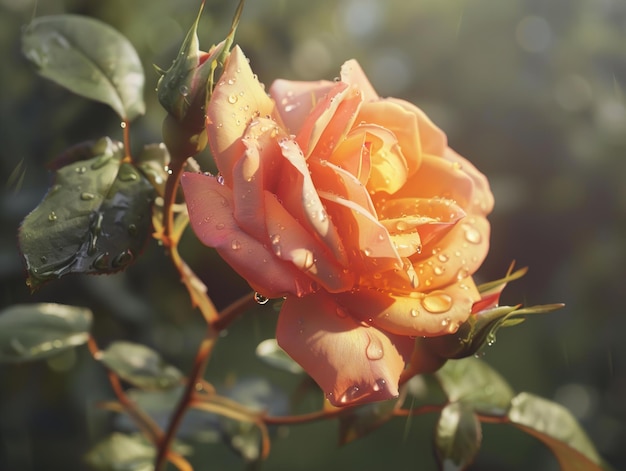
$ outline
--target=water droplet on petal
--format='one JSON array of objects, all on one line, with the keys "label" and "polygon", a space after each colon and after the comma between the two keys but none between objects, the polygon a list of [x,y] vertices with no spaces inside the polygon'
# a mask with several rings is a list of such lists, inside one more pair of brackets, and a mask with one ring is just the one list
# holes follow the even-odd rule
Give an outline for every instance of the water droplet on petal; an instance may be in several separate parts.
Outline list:
[{"label": "water droplet on petal", "polygon": [[358,385],[354,385],[350,387],[349,387],[344,394],[340,397],[338,402],[342,404],[346,404],[353,401],[358,398],[361,394],[361,390],[359,386]]},{"label": "water droplet on petal", "polygon": [[418,317],[419,313],[419,311],[417,309],[413,308],[411,310],[410,308],[410,313],[411,317]]},{"label": "water droplet on petal", "polygon": [[257,292],[255,292],[254,295],[254,299],[258,304],[262,305],[266,304],[269,300],[270,299]]},{"label": "water droplet on petal", "polygon": [[241,248],[241,244],[237,239],[233,239],[231,243],[231,248],[234,250],[238,250]]},{"label": "water droplet on petal", "polygon": [[482,241],[482,237],[479,231],[472,226],[468,224],[463,224],[465,240],[473,244],[478,244]]},{"label": "water droplet on petal", "polygon": [[440,262],[444,263],[448,261],[449,259],[449,258],[446,254],[440,253],[437,257]]},{"label": "water droplet on petal", "polygon": [[216,176],[217,183],[221,185],[224,185],[225,181],[224,176],[220,173],[219,172]]},{"label": "water droplet on petal", "polygon": [[275,234],[270,236],[270,241],[274,252],[277,257],[281,257],[281,250],[280,239],[281,239],[279,234]]},{"label": "water droplet on petal", "polygon": [[221,230],[224,229],[225,226],[224,223],[217,223],[215,227],[217,230]]},{"label": "water droplet on petal", "polygon": [[466,268],[460,268],[457,274],[457,280],[461,280],[468,277],[469,275],[469,270]]},{"label": "water droplet on petal", "polygon": [[366,355],[368,359],[373,361],[380,360],[384,355],[384,351],[382,342],[376,337],[369,336],[369,342],[366,348]]},{"label": "water droplet on petal", "polygon": [[446,293],[442,291],[433,291],[425,296],[421,301],[422,306],[429,312],[436,314],[445,312],[449,310],[452,306],[453,301],[451,296]]},{"label": "water droplet on petal", "polygon": [[382,378],[380,378],[376,380],[374,385],[373,387],[373,391],[377,392],[382,390],[386,388],[386,380]]},{"label": "water droplet on petal", "polygon": [[237,95],[233,94],[230,94],[228,98],[228,102],[231,104],[235,104],[238,100],[238,99]]},{"label": "water droplet on petal", "polygon": [[435,266],[437,267],[434,267],[433,271],[435,274],[436,275],[442,275],[445,271],[445,269],[444,268],[440,266]]},{"label": "water droplet on petal", "polygon": [[373,252],[372,251],[370,248],[367,248],[363,249],[363,251],[364,255],[368,257],[372,255]]}]

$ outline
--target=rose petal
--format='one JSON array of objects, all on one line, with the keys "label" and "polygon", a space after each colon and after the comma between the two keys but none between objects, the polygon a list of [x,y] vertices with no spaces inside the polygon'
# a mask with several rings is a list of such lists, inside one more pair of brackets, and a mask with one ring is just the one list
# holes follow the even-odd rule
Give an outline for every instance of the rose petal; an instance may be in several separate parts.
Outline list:
[{"label": "rose petal", "polygon": [[414,342],[410,338],[387,334],[372,327],[362,325],[353,319],[345,308],[334,301],[333,297],[322,291],[303,298],[288,298],[281,309],[277,329],[277,339],[280,346],[314,378],[334,406],[344,406],[389,399],[397,396],[399,377],[412,350]]},{"label": "rose petal", "polygon": [[[246,128],[252,119],[259,116],[273,115],[274,111],[274,103],[267,95],[253,73],[247,60],[240,48],[235,46],[227,59],[224,70],[220,79],[214,88],[211,99],[207,107],[207,130],[209,137],[210,146],[218,168],[225,179],[226,185],[231,186],[232,178],[231,174],[234,163],[243,154],[244,150],[241,138]],[[277,115],[273,118],[279,119]]]},{"label": "rose petal", "polygon": [[353,85],[357,85],[363,95],[364,100],[367,101],[375,100],[379,98],[377,94],[361,67],[356,60],[350,60],[345,62],[341,68],[341,80],[346,83]]},{"label": "rose petal", "polygon": [[[390,97],[384,100],[393,103],[405,109],[408,113],[412,114],[417,118],[418,132],[420,148],[422,154],[438,155],[442,155],[447,147],[447,138],[444,132],[432,122],[432,120],[419,108],[413,104],[404,100]],[[404,138],[402,137],[403,133],[399,131],[398,138],[402,146],[406,145]],[[407,142],[411,137],[410,132],[406,134]]]},{"label": "rose petal", "polygon": [[385,128],[371,124],[365,124],[354,127],[353,133],[361,132],[365,133],[365,145],[368,147],[370,159],[370,176],[366,186],[370,192],[385,192],[388,194],[393,194],[405,184],[408,174],[407,162],[393,133]]},{"label": "rose petal", "polygon": [[354,248],[350,255],[350,268],[359,273],[380,273],[387,270],[399,269],[403,266],[402,261],[391,241],[388,232],[372,214],[364,208],[347,199],[342,198],[335,194],[320,191],[319,195],[325,201],[330,215],[347,247]]},{"label": "rose petal", "polygon": [[470,315],[473,303],[481,298],[470,276],[444,288],[427,292],[414,292],[406,296],[398,296],[372,289],[361,289],[335,295],[338,301],[343,305],[350,306],[353,313],[365,322],[369,323],[385,331],[400,335],[411,336],[435,336],[444,335],[456,332],[461,323],[465,322]]},{"label": "rose petal", "polygon": [[269,242],[274,253],[278,258],[291,262],[300,270],[311,278],[308,282],[316,282],[317,286],[313,285],[311,289],[316,290],[320,285],[330,292],[346,291],[353,286],[353,276],[338,263],[333,254],[301,226],[276,199],[274,195],[266,193],[265,202],[265,215]]},{"label": "rose petal", "polygon": [[240,229],[233,217],[232,193],[229,188],[219,184],[214,177],[185,172],[180,180],[185,194],[191,225],[199,240],[206,245],[217,249],[223,259],[256,290],[268,297],[281,297],[288,294],[303,295],[312,292],[309,278],[294,267],[291,263],[280,260],[263,244]]},{"label": "rose petal", "polygon": [[494,198],[491,192],[488,180],[485,175],[480,172],[473,164],[450,148],[447,148],[443,155],[445,159],[460,167],[462,171],[470,177],[474,184],[474,190],[473,197],[467,211],[475,214],[485,215],[489,214],[493,209],[494,203]]},{"label": "rose petal", "polygon": [[467,216],[454,225],[443,237],[423,250],[421,256],[415,256],[411,258],[420,283],[419,288],[435,289],[457,281],[471,275],[479,268],[487,254],[489,247],[490,224],[485,218],[478,216]]},{"label": "rose petal", "polygon": [[349,94],[350,87],[346,84],[338,81],[329,92],[317,103],[304,122],[297,134],[296,141],[302,150],[305,156],[308,158],[319,141],[324,131],[329,124],[346,95]]},{"label": "rose petal", "polygon": [[321,201],[311,177],[305,158],[297,143],[286,137],[278,137],[278,142],[282,152],[283,162],[276,194],[290,214],[296,219],[311,233],[316,235],[334,255],[340,264],[345,265],[347,261],[344,246]]},{"label": "rose petal", "polygon": [[329,158],[328,161],[336,165],[349,172],[364,185],[366,184],[369,179],[371,167],[370,162],[370,149],[366,142],[367,134],[358,132],[359,133],[350,133],[338,146]]},{"label": "rose petal", "polygon": [[357,123],[375,123],[390,131],[395,137],[405,159],[405,163],[408,170],[408,175],[413,175],[417,170],[421,162],[422,151],[420,131],[418,125],[418,118],[417,114],[420,110],[416,108],[410,112],[395,102],[387,99],[383,99],[377,101],[366,103],[362,106],[356,119]]},{"label": "rose petal", "polygon": [[336,84],[330,81],[293,81],[278,79],[274,81],[269,90],[270,95],[276,102],[277,108],[284,123],[290,133],[297,134],[301,128],[306,119],[318,102],[324,98]]},{"label": "rose petal", "polygon": [[[474,194],[474,184],[472,180],[466,173],[462,171],[460,165],[432,155],[423,155],[419,171],[408,179],[404,187],[394,194],[394,198],[443,198],[455,201],[465,211],[470,207]],[[382,197],[373,196],[374,203]]]}]

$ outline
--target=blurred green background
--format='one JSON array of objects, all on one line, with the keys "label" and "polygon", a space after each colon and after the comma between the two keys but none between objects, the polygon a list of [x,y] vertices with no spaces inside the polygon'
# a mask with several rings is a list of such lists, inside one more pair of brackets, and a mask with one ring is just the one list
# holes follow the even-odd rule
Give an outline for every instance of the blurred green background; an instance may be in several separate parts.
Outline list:
[{"label": "blurred green background", "polygon": [[[490,179],[495,197],[490,255],[476,277],[482,282],[502,276],[512,260],[531,269],[526,277],[508,286],[502,304],[565,302],[567,308],[499,333],[496,344],[487,349],[484,359],[502,373],[518,391],[526,390],[560,402],[574,412],[602,453],[617,469],[626,469],[626,216],[626,2],[622,0],[316,0],[248,0],[237,37],[259,78],[268,85],[277,77],[306,80],[335,77],[345,59],[357,58],[380,94],[404,98],[419,105],[447,132],[451,146],[474,162]],[[148,112],[132,126],[133,148],[158,141],[163,113],[153,93],[158,78],[151,64],[168,67],[196,13],[198,0],[147,0],[94,2],[85,0],[0,0],[0,44],[3,62],[0,71],[0,173],[2,177],[0,225],[0,307],[26,302],[49,301],[88,306],[95,312],[94,334],[102,347],[117,339],[139,341],[155,348],[186,372],[203,331],[199,314],[191,309],[186,293],[160,247],[150,241],[142,257],[125,274],[91,277],[69,276],[29,295],[16,241],[18,223],[39,203],[51,181],[44,164],[71,144],[108,135],[121,140],[118,117],[108,107],[82,99],[38,77],[20,53],[20,30],[35,14],[78,13],[101,19],[124,33],[138,50],[146,69]],[[0,470],[15,471],[84,469],[82,454],[116,425],[106,413],[96,410],[95,402],[112,397],[104,373],[83,347],[48,361],[0,368]],[[398,419],[360,441],[338,449],[336,422],[320,423],[280,430],[263,470],[435,469],[431,448],[434,417],[426,416],[410,420]],[[219,384],[255,376],[291,384],[253,358],[255,344],[271,336],[276,312],[267,305],[233,325],[219,345],[209,369],[209,378]],[[484,446],[473,470],[557,470],[557,464],[538,442],[504,426],[484,425]],[[182,249],[220,307],[246,292],[246,285],[209,251],[201,248],[189,235]],[[201,26],[201,44],[206,48],[225,36],[237,1],[208,0]],[[192,459],[199,470],[245,469],[240,460],[227,447],[208,443],[198,447]],[[19,164],[25,172],[21,185],[8,185],[8,177]]]}]

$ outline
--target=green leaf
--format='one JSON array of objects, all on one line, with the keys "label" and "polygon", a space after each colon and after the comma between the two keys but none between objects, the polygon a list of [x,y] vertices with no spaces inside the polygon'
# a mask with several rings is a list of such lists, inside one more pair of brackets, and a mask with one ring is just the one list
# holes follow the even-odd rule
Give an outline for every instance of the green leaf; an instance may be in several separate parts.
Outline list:
[{"label": "green leaf", "polygon": [[481,423],[471,408],[461,402],[455,402],[448,405],[442,410],[436,427],[435,438],[436,453],[440,464],[440,469],[447,471],[463,470],[473,462],[480,448],[482,437]]},{"label": "green leaf", "polygon": [[510,402],[514,394],[512,389],[499,374],[484,362],[474,357],[457,360],[449,360],[435,375],[439,381],[450,402],[461,402],[468,405],[477,413],[499,416],[505,415],[510,407]]},{"label": "green leaf", "polygon": [[51,356],[63,351],[85,343],[88,339],[92,320],[92,312],[85,308],[49,303],[36,304],[15,305],[0,311],[0,362],[11,363],[34,360]]},{"label": "green leaf", "polygon": [[156,452],[153,446],[147,443],[145,439],[140,435],[128,435],[120,433],[113,433],[90,450],[85,457],[86,462],[92,467],[100,471],[153,471],[153,462],[156,456]]},{"label": "green leaf", "polygon": [[591,442],[570,412],[561,405],[528,393],[520,393],[512,401],[512,406],[508,415],[511,423],[516,427],[540,440],[553,452],[559,463],[562,471],[599,471],[603,469],[601,459]]},{"label": "green leaf", "polygon": [[368,404],[360,407],[355,408],[349,413],[340,417],[339,422],[339,442],[341,446],[363,437],[375,430],[394,417],[393,412],[398,405],[398,399],[395,398],[390,400]]},{"label": "green leaf", "polygon": [[179,385],[183,377],[182,373],[176,368],[165,363],[157,352],[145,346],[125,341],[119,341],[111,344],[106,350],[102,351],[97,359],[101,361],[122,379],[135,386],[145,389],[166,389]]},{"label": "green leaf", "polygon": [[130,121],[145,112],[145,105],[143,99],[143,90],[145,79],[141,62],[137,53],[129,41],[115,29],[97,20],[76,15],[58,15],[36,18],[26,27],[22,36],[22,50],[25,56],[38,67],[38,72],[43,76],[82,96],[109,104],[123,120]]},{"label": "green leaf", "polygon": [[58,278],[69,273],[113,273],[126,267],[142,249],[150,233],[151,227],[150,208],[155,195],[155,190],[146,179],[130,164],[122,161],[123,154],[122,145],[104,137],[91,148],[92,158],[67,165],[57,170],[54,184],[38,207],[29,214],[22,223],[19,234],[19,244],[26,262],[29,277],[27,283],[33,291],[46,281]]},{"label": "green leaf", "polygon": [[263,361],[272,367],[295,374],[303,373],[304,371],[302,367],[297,363],[280,347],[275,338],[267,339],[259,343],[256,349],[256,355]]}]

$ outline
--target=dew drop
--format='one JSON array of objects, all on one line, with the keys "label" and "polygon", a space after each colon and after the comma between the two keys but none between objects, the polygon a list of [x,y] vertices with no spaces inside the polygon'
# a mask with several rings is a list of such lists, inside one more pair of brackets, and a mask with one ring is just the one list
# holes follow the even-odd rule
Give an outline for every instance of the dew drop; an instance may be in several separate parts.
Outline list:
[{"label": "dew drop", "polygon": [[44,255],[43,254],[40,258],[41,263],[46,263],[47,261],[47,257]]},{"label": "dew drop", "polygon": [[104,270],[108,268],[109,266],[109,254],[110,253],[107,252],[100,254],[95,258],[93,263],[93,267],[99,270]]},{"label": "dew drop", "polygon": [[348,314],[347,314],[346,310],[339,306],[337,306],[336,311],[336,313],[337,317],[342,318],[347,318]]},{"label": "dew drop", "polygon": [[385,389],[386,387],[386,380],[382,378],[380,378],[376,380],[374,385],[373,387],[373,391],[378,392]]},{"label": "dew drop", "polygon": [[468,242],[474,244],[478,244],[482,241],[482,237],[479,231],[467,223],[463,225],[465,240]]},{"label": "dew drop", "polygon": [[395,225],[396,230],[401,231],[399,232],[406,231],[408,228],[408,226],[406,222],[404,221],[398,221]]},{"label": "dew drop", "polygon": [[369,360],[374,361],[382,359],[384,355],[384,351],[382,343],[377,337],[372,337],[370,336],[368,344],[366,348],[366,355]]},{"label": "dew drop", "polygon": [[84,174],[87,170],[88,169],[84,166],[80,166],[82,167],[77,167],[75,168],[75,172],[79,174]]},{"label": "dew drop", "polygon": [[434,267],[433,271],[435,274],[436,275],[442,275],[445,271],[445,269],[444,268],[440,266],[435,266],[437,267]]},{"label": "dew drop", "polygon": [[189,95],[189,88],[185,85],[181,85],[179,88],[179,92],[181,96],[186,97]]},{"label": "dew drop", "polygon": [[235,104],[238,100],[238,99],[237,95],[233,94],[230,94],[228,98],[228,102],[231,104]]},{"label": "dew drop", "polygon": [[216,224],[215,228],[217,229],[215,230],[220,230],[224,229],[225,226],[224,223],[218,223],[219,224]]},{"label": "dew drop", "polygon": [[84,201],[87,201],[95,199],[95,195],[92,193],[86,192],[82,192],[80,196],[80,199]]},{"label": "dew drop", "polygon": [[48,220],[51,222],[55,222],[58,218],[55,212],[53,211],[51,211],[48,216]]},{"label": "dew drop", "polygon": [[410,308],[410,313],[411,317],[415,318],[418,317],[419,313],[419,311],[417,309],[413,308],[411,310]]},{"label": "dew drop", "polygon": [[134,224],[130,224],[127,229],[128,233],[130,236],[134,236],[138,234],[138,229],[136,225]]},{"label": "dew drop", "polygon": [[115,268],[120,268],[125,266],[129,264],[133,259],[133,253],[129,250],[124,250],[114,258],[112,262],[112,266]]},{"label": "dew drop", "polygon": [[238,250],[241,248],[241,244],[237,239],[233,239],[231,243],[231,248],[234,250]]},{"label": "dew drop", "polygon": [[127,127],[127,123],[124,121],[123,120],[120,124],[120,126],[123,130],[124,129]]},{"label": "dew drop", "polygon": [[350,387],[349,387],[344,394],[340,397],[338,402],[342,404],[346,404],[353,401],[359,397],[361,395],[360,388],[358,385],[354,385]]},{"label": "dew drop", "polygon": [[466,268],[460,268],[457,274],[457,280],[461,280],[468,277],[469,275],[469,270]]},{"label": "dew drop", "polygon": [[225,181],[224,176],[220,173],[219,172],[216,176],[217,183],[221,185],[224,185]]},{"label": "dew drop", "polygon": [[422,306],[429,312],[436,314],[445,312],[449,310],[452,306],[453,299],[446,293],[442,291],[433,291],[425,296],[421,301]]},{"label": "dew drop", "polygon": [[279,234],[275,234],[270,236],[270,240],[272,247],[273,250],[276,256],[279,257],[281,256],[281,249],[280,240],[281,238]]},{"label": "dew drop", "polygon": [[370,248],[367,248],[363,249],[363,251],[364,255],[368,257],[372,255],[373,252],[372,251]]},{"label": "dew drop", "polygon": [[437,257],[440,262],[444,263],[448,261],[449,259],[449,258],[446,254],[440,253]]},{"label": "dew drop", "polygon": [[255,302],[261,305],[267,304],[269,300],[270,299],[257,292],[254,293],[254,298]]},{"label": "dew drop", "polygon": [[494,345],[496,341],[496,337],[494,333],[492,332],[490,332],[487,337],[487,344],[488,346],[492,346]]},{"label": "dew drop", "polygon": [[450,318],[446,317],[447,318],[442,319],[441,323],[442,327],[447,327],[450,323]]}]

